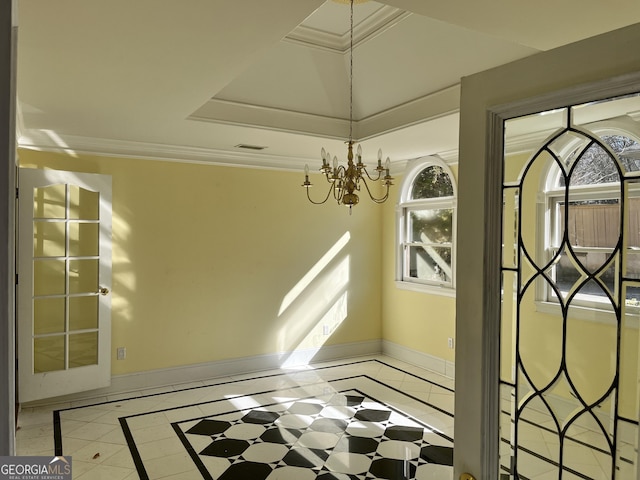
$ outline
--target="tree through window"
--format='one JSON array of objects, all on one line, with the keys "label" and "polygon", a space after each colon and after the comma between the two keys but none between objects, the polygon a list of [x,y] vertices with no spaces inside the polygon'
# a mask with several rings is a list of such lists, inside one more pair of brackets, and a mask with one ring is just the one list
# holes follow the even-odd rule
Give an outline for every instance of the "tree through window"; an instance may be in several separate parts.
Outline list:
[{"label": "tree through window", "polygon": [[400,236],[399,281],[420,284],[453,287],[454,258],[455,193],[451,171],[441,160],[431,157],[412,167],[403,184],[399,212]]}]

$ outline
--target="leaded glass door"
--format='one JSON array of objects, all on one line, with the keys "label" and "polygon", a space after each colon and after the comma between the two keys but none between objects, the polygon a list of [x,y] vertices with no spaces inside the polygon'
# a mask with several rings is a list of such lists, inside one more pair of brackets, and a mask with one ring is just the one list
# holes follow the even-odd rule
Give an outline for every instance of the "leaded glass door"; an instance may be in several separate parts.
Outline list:
[{"label": "leaded glass door", "polygon": [[111,234],[111,180],[109,176],[22,168],[19,174],[18,349],[19,400],[23,403],[108,386],[110,382]]},{"label": "leaded glass door", "polygon": [[508,120],[504,126],[502,276],[500,476],[511,479],[579,479],[608,480],[637,478],[638,410],[638,361],[640,302],[640,133],[635,113],[640,111],[640,96],[628,96],[566,107]]}]

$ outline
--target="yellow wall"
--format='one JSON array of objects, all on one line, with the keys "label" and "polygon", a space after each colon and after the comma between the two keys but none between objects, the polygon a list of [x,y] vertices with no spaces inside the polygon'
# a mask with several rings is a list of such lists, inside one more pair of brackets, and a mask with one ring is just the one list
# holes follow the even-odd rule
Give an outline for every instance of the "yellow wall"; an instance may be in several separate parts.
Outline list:
[{"label": "yellow wall", "polygon": [[[398,289],[395,282],[396,268],[396,207],[399,201],[401,179],[399,175],[395,182],[397,188],[392,199],[383,206],[383,269],[382,274],[383,302],[382,325],[384,339],[407,348],[452,362],[454,361],[455,350],[448,347],[448,338],[455,338],[455,298],[432,294]],[[453,175],[457,176],[457,166],[451,166]],[[465,270],[457,268],[456,276]]]},{"label": "yellow wall", "polygon": [[[21,166],[107,174],[112,175],[113,195],[112,374],[120,374],[315,347],[381,339],[381,323],[380,206],[364,201],[349,214],[346,208],[335,205],[313,206],[306,201],[299,173],[98,156],[59,154],[20,150]],[[127,360],[116,361],[115,350],[119,345],[127,348]],[[321,335],[324,324],[331,328],[331,336]]]}]

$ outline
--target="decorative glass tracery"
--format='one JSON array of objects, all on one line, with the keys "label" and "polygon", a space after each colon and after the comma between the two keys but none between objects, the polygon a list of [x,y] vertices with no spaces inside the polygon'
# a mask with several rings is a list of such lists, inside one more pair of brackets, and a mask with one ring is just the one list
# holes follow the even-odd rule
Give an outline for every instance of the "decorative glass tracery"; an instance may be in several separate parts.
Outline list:
[{"label": "decorative glass tracery", "polygon": [[[640,232],[639,146],[633,135],[611,134],[619,125],[619,118],[634,108],[640,110],[638,96],[570,107],[505,122],[505,153],[503,159],[503,218],[501,356],[501,477],[518,479],[557,478],[612,480],[636,478],[638,423],[638,315],[636,298],[639,287],[640,257],[635,253]],[[512,132],[527,124],[531,132],[545,135],[536,148],[512,150]],[[610,120],[611,110],[622,113]]]}]

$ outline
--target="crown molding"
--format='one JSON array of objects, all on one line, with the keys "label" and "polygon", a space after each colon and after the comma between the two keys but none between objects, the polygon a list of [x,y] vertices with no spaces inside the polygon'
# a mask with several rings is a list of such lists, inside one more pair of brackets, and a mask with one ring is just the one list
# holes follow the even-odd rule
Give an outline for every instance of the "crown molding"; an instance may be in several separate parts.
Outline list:
[{"label": "crown molding", "polygon": [[[181,146],[141,142],[106,139],[71,135],[51,135],[45,130],[29,130],[18,141],[18,148],[22,149],[58,153],[74,156],[79,154],[173,162],[271,170],[302,172],[305,166],[317,162],[317,157],[286,157],[248,151],[232,151],[201,147]],[[459,152],[455,149],[434,154],[450,165],[457,164]],[[391,173],[397,175],[402,173],[406,165],[411,159],[402,159],[391,162]]]},{"label": "crown molding", "polygon": [[[322,138],[343,139],[349,135],[349,120],[345,119],[299,112],[276,108],[213,98],[187,118],[190,120],[272,130],[290,133],[300,133]],[[457,84],[436,92],[432,93],[362,119],[353,121],[354,137],[361,141],[367,140],[411,126],[426,122],[459,112],[460,92],[460,85]]]},{"label": "crown molding", "polygon": [[[353,47],[355,48],[383,33],[405,19],[412,15],[412,13],[385,5],[354,26],[353,37]],[[297,27],[282,40],[289,42],[336,53],[343,54],[350,50],[350,36],[348,31],[341,35],[305,26],[304,24]]]},{"label": "crown molding", "polygon": [[446,116],[459,113],[460,103],[460,83],[429,94],[372,115],[357,121],[354,128],[359,140],[366,140],[411,126],[437,119]]},{"label": "crown molding", "polygon": [[212,98],[187,118],[189,120],[271,130],[290,133],[301,133],[324,138],[343,139],[348,135],[349,127],[348,119],[319,115],[289,110]]},{"label": "crown molding", "polygon": [[70,135],[50,135],[47,131],[39,130],[28,130],[18,140],[18,147],[22,149],[60,153],[71,155],[81,154],[106,156],[120,158],[130,158],[200,164],[273,170],[302,171],[305,165],[317,159],[309,157],[286,157],[248,151],[233,151],[200,147],[159,144],[154,143],[107,139]]}]

